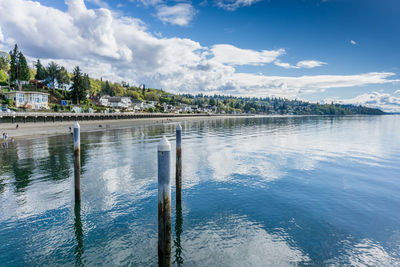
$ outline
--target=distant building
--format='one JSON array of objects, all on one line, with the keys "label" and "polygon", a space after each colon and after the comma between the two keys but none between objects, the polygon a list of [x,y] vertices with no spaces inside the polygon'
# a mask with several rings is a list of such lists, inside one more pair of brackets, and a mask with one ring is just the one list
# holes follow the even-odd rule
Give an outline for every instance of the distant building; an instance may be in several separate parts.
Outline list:
[{"label": "distant building", "polygon": [[113,97],[109,96],[102,96],[99,100],[99,105],[105,106],[109,106],[117,109],[124,108],[126,109],[131,107],[132,105],[132,101],[130,97],[126,97],[116,96]]},{"label": "distant building", "polygon": [[49,94],[45,93],[38,92],[24,91],[14,91],[16,92],[11,92],[3,93],[7,99],[14,101],[15,105],[17,108],[19,107],[31,109],[48,109],[48,98]]}]

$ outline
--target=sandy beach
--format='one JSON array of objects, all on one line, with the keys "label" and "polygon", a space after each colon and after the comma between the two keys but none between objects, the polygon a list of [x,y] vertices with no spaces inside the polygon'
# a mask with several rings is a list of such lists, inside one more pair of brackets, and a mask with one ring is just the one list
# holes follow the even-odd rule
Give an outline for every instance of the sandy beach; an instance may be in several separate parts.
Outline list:
[{"label": "sandy beach", "polygon": [[[63,122],[40,122],[18,123],[18,130],[16,127],[17,123],[0,123],[0,133],[7,133],[9,139],[14,138],[15,141],[19,140],[61,135],[66,135],[70,134],[69,127],[73,128],[74,122],[70,121]],[[81,128],[81,132],[103,131],[112,129],[116,129],[130,127],[176,122],[191,121],[197,121],[227,118],[238,118],[238,116],[214,116],[210,117],[189,117],[167,118],[151,118],[135,119],[113,120],[91,121],[79,121]],[[239,116],[242,118],[245,116]]]}]

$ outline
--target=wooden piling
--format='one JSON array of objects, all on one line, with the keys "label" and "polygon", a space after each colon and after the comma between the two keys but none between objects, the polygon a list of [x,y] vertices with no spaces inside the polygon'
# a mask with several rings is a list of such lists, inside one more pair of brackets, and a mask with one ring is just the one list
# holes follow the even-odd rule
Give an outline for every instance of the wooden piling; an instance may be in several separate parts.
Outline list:
[{"label": "wooden piling", "polygon": [[170,173],[170,159],[171,147],[168,141],[164,135],[158,146],[158,265],[162,267],[171,266],[171,196]]},{"label": "wooden piling", "polygon": [[176,201],[177,203],[181,203],[182,197],[182,155],[181,138],[182,128],[180,124],[178,124],[176,128]]},{"label": "wooden piling", "polygon": [[80,156],[80,126],[78,122],[75,122],[74,127],[73,138],[74,136],[74,181],[75,197],[75,201],[81,201],[80,178],[81,161]]}]

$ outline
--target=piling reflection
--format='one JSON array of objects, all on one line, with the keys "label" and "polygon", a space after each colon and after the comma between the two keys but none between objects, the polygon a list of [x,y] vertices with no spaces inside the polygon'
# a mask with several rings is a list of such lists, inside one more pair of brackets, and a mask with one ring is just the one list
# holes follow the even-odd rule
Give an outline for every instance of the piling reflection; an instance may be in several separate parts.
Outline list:
[{"label": "piling reflection", "polygon": [[84,252],[83,235],[82,223],[81,218],[81,203],[80,201],[76,201],[74,207],[74,212],[75,216],[74,223],[74,228],[76,241],[75,256],[75,265],[78,266],[84,266],[82,259],[82,256]]},{"label": "piling reflection", "polygon": [[181,236],[183,229],[183,222],[182,209],[182,205],[179,203],[177,203],[176,208],[176,214],[175,233],[176,237],[174,241],[175,251],[175,258],[174,263],[178,266],[183,266],[184,260],[182,255]]}]

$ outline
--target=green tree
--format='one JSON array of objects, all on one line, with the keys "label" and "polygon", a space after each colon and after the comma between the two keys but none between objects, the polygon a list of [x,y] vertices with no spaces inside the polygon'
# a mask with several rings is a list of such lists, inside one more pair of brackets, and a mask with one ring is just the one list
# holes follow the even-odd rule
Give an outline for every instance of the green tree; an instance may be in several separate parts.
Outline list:
[{"label": "green tree", "polygon": [[78,105],[80,100],[85,100],[86,96],[84,81],[84,78],[80,69],[79,66],[76,66],[73,71],[73,74],[71,92],[72,97]]},{"label": "green tree", "polygon": [[90,79],[88,75],[89,74],[84,74],[83,77],[83,83],[84,89],[86,93],[90,91]]},{"label": "green tree", "polygon": [[18,55],[19,53],[17,44],[15,44],[14,49],[9,53],[10,55],[10,80],[13,81],[17,80],[19,76],[19,68]]},{"label": "green tree", "polygon": [[156,92],[152,91],[148,92],[146,92],[145,95],[145,99],[151,101],[158,101],[159,99],[159,97]]},{"label": "green tree", "polygon": [[0,70],[0,83],[6,83],[8,79],[8,77],[6,73],[2,70]]},{"label": "green tree", "polygon": [[102,91],[102,81],[97,79],[90,79],[90,94],[92,95],[96,95]]},{"label": "green tree", "polygon": [[46,79],[52,83],[52,85],[53,95],[55,92],[55,83],[60,67],[53,61],[49,63],[46,69],[47,75]]},{"label": "green tree", "polygon": [[7,72],[9,67],[9,63],[8,59],[7,59],[4,57],[0,56],[0,70],[4,70],[2,71]]},{"label": "green tree", "polygon": [[0,56],[0,81],[1,83],[5,83],[9,80],[9,76],[7,74],[9,71],[9,59],[5,57]]},{"label": "green tree", "polygon": [[35,79],[38,80],[44,80],[47,76],[46,70],[44,66],[41,63],[39,59],[38,59],[35,65],[36,71]]},{"label": "green tree", "polygon": [[122,96],[126,95],[125,94],[125,90],[126,91],[119,83],[115,83],[111,85],[111,89],[113,93],[113,95]]},{"label": "green tree", "polygon": [[58,84],[63,90],[64,91],[63,87],[70,82],[70,79],[68,71],[62,66],[57,73],[56,78]]},{"label": "green tree", "polygon": [[102,89],[103,96],[104,95],[108,95],[113,96],[113,93],[109,83],[108,80],[107,80],[104,85]]},{"label": "green tree", "polygon": [[29,81],[30,77],[30,73],[28,65],[25,56],[21,53],[23,52],[19,52],[18,57],[20,72],[19,80],[25,81]]}]

